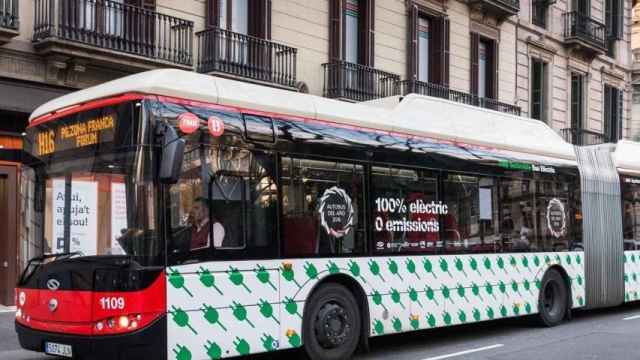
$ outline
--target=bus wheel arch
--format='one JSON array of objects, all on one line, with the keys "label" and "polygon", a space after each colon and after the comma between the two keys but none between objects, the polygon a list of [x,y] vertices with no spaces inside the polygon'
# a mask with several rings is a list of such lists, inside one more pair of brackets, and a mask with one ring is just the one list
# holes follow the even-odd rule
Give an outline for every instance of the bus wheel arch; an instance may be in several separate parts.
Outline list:
[{"label": "bus wheel arch", "polygon": [[370,328],[369,323],[370,316],[369,313],[369,307],[366,293],[360,284],[353,278],[345,274],[332,274],[315,283],[307,298],[303,312],[302,334],[303,342],[307,355],[313,360],[315,360],[314,355],[309,353],[308,345],[310,324],[311,311],[315,311],[313,308],[318,296],[324,296],[321,293],[328,291],[338,291],[342,288],[351,296],[355,302],[359,317],[359,326],[357,344],[356,350],[368,351],[369,344],[368,341]]},{"label": "bus wheel arch", "polygon": [[539,321],[543,326],[552,327],[560,324],[562,321],[570,319],[572,304],[571,283],[568,275],[564,268],[559,265],[551,265],[544,273],[541,279],[541,284],[538,297]]}]

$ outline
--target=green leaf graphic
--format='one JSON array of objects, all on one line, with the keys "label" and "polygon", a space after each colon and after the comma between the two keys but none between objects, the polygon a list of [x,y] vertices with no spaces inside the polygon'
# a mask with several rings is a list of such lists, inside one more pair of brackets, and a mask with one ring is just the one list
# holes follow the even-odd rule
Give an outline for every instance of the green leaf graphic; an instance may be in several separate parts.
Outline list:
[{"label": "green leaf graphic", "polygon": [[490,307],[488,306],[486,310],[486,314],[488,319],[494,319],[495,315],[494,310]]},{"label": "green leaf graphic", "polygon": [[402,324],[399,318],[395,317],[394,317],[392,321],[392,325],[395,331],[397,332],[401,332],[402,330]]},{"label": "green leaf graphic", "polygon": [[437,322],[435,316],[433,314],[429,314],[427,317],[427,322],[430,327],[435,327]]},{"label": "green leaf graphic", "polygon": [[484,301],[480,293],[480,287],[474,281],[471,286],[472,294],[477,297],[482,301]]},{"label": "green leaf graphic", "polygon": [[523,267],[529,270],[530,270],[529,265],[529,261],[527,256],[525,255],[523,255],[521,259],[521,264],[522,262]]},{"label": "green leaf graphic", "polygon": [[409,297],[412,302],[416,302],[421,307],[423,307],[421,303],[418,298],[418,293],[415,288],[411,287],[409,287]]},{"label": "green leaf graphic", "polygon": [[502,317],[506,317],[508,315],[508,311],[507,309],[503,304],[500,308],[500,312]]},{"label": "green leaf graphic", "polygon": [[465,299],[468,303],[469,301],[467,297],[466,298],[465,290],[466,290],[464,286],[463,286],[459,283],[458,282],[457,288],[457,292],[459,297]]},{"label": "green leaf graphic", "polygon": [[498,255],[496,263],[499,269],[500,269],[506,272],[505,268],[504,267],[505,264],[503,258],[499,256]]},{"label": "green leaf graphic", "polygon": [[533,259],[534,264],[537,268],[538,267],[540,266],[540,259],[536,254]]},{"label": "green leaf graphic", "polygon": [[493,297],[496,298],[493,291],[493,285],[489,282],[487,281],[484,286],[486,292]]},{"label": "green leaf graphic", "polygon": [[287,333],[287,336],[289,340],[290,345],[295,348],[300,347],[302,342],[300,337],[295,331],[291,333]]},{"label": "green leaf graphic", "polygon": [[415,317],[416,318],[410,318],[410,325],[414,330],[418,330],[420,327],[419,318]]},{"label": "green leaf graphic", "polygon": [[446,272],[448,274],[452,277],[453,277],[448,268],[448,263],[445,258],[440,258],[439,261],[440,268],[442,272]]},{"label": "green leaf graphic", "polygon": [[481,314],[479,309],[475,308],[472,311],[472,315],[475,321],[477,322],[481,320]]},{"label": "green leaf graphic", "polygon": [[469,262],[470,268],[479,275],[481,276],[481,274],[478,269],[478,263],[475,257],[470,257]]},{"label": "green leaf graphic", "polygon": [[509,262],[510,260],[510,265],[518,272],[519,272],[518,265],[518,263],[515,257],[514,256],[510,256]]},{"label": "green leaf graphic", "polygon": [[445,311],[443,314],[443,320],[446,326],[451,325],[452,321],[451,315],[447,312]]},{"label": "green leaf graphic", "polygon": [[353,276],[359,278],[365,283],[367,283],[365,278],[361,276],[360,268],[358,264],[355,261],[351,260],[350,261],[349,266],[349,270]]},{"label": "green leaf graphic", "polygon": [[486,270],[489,270],[494,276],[495,274],[495,273],[492,268],[492,264],[490,259],[487,257],[485,257],[483,261],[483,264]]},{"label": "green leaf graphic", "polygon": [[453,304],[453,300],[451,299],[450,298],[450,292],[449,288],[445,285],[443,283],[441,290],[442,294],[446,301],[446,299],[449,299]]},{"label": "green leaf graphic", "polygon": [[462,323],[466,323],[467,318],[466,314],[463,310],[459,310],[458,313],[458,318],[461,324]]}]

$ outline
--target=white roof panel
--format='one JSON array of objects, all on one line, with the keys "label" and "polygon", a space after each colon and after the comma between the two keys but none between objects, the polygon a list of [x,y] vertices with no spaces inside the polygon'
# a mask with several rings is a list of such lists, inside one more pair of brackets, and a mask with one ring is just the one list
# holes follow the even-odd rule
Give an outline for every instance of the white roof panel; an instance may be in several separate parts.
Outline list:
[{"label": "white roof panel", "polygon": [[627,173],[640,174],[640,143],[627,140],[620,140],[616,145],[615,150],[613,153],[613,159],[619,171]]},{"label": "white roof panel", "polygon": [[566,159],[576,160],[572,145],[568,144],[552,129],[543,122],[436,98],[412,94],[404,97],[395,97],[367,103],[351,103],[305,94],[175,69],[159,69],[136,74],[72,93],[46,103],[36,109],[29,120],[75,105],[98,99],[126,93],[138,93],[168,96],[297,116],[383,130],[392,131],[459,142]]}]

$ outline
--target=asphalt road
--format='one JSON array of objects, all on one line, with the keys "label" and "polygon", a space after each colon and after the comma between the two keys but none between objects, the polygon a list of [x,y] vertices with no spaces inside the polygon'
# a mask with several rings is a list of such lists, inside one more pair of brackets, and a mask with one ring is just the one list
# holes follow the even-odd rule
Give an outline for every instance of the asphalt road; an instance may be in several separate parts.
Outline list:
[{"label": "asphalt road", "polygon": [[[640,302],[612,309],[574,312],[573,320],[555,328],[540,327],[528,318],[512,319],[462,326],[381,337],[371,340],[371,353],[358,355],[355,360],[441,360],[445,359],[520,360],[593,360],[640,359]],[[13,313],[2,313],[0,317],[0,360],[36,360],[53,358],[36,353],[20,350],[13,328]],[[261,360],[272,359],[297,359],[301,357],[299,352],[281,352],[256,358]]]}]

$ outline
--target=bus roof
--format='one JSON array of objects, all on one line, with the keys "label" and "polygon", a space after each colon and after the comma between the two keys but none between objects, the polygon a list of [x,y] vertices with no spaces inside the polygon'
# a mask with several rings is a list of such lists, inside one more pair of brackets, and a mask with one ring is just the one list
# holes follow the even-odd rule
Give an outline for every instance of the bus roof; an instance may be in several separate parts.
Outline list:
[{"label": "bus roof", "polygon": [[613,154],[614,163],[620,172],[631,174],[640,175],[640,143],[627,140],[619,140],[615,147]]},{"label": "bus roof", "polygon": [[233,106],[254,110],[308,118],[379,130],[422,136],[462,143],[566,159],[575,161],[575,154],[572,145],[564,141],[552,128],[540,121],[437,98],[413,94],[402,97],[397,96],[364,103],[351,103],[305,94],[175,69],[158,69],[132,75],[69,94],[43,104],[32,113],[30,121],[57,111],[95,100],[128,93],[135,93],[173,97],[210,103]]}]

